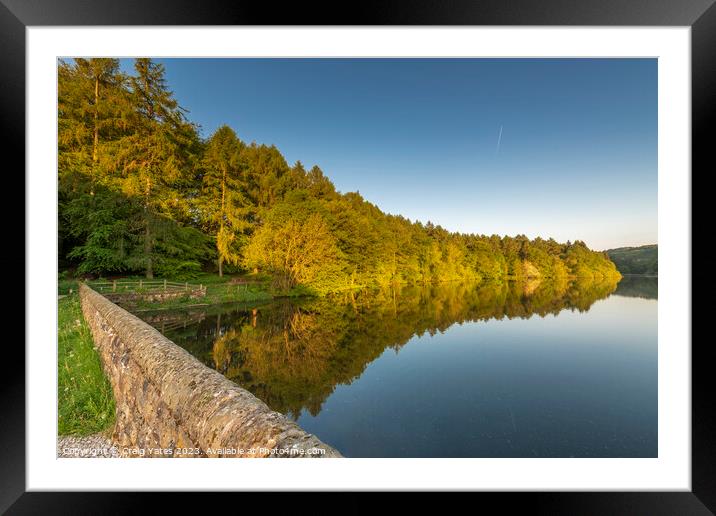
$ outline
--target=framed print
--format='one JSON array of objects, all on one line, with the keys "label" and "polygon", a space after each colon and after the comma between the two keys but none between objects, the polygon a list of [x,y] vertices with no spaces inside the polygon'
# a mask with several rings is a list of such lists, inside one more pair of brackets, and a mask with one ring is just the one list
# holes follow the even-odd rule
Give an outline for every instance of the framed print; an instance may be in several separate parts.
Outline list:
[{"label": "framed print", "polygon": [[62,505],[69,514],[106,507],[134,510],[141,503],[119,491],[501,491],[500,502],[539,505],[544,512],[707,514],[715,507],[708,342],[693,337],[692,314],[704,305],[692,300],[691,272],[705,267],[692,252],[692,181],[714,167],[705,130],[713,121],[715,7],[708,1],[641,7],[584,2],[568,6],[514,2],[457,2],[439,9],[426,3],[363,5],[351,19],[285,11],[276,18],[249,4],[126,4],[2,1],[3,118],[11,129],[7,148],[26,148],[26,350],[24,396],[21,375],[4,377],[7,421],[2,430],[5,471],[2,509],[17,515]]}]

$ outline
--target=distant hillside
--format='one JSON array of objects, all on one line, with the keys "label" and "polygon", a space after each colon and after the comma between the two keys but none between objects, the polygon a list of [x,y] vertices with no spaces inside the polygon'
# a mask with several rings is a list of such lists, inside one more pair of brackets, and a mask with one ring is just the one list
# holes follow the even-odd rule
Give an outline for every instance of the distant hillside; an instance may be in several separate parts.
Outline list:
[{"label": "distant hillside", "polygon": [[658,274],[658,246],[655,244],[638,247],[626,247],[607,250],[606,252],[609,257],[615,264],[618,270],[623,274]]}]

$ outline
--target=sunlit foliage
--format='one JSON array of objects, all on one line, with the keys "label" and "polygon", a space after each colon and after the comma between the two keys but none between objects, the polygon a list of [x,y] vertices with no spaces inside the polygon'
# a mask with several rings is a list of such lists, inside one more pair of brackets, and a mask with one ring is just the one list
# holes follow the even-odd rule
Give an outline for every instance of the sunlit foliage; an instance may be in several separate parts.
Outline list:
[{"label": "sunlit foliage", "polygon": [[398,284],[426,284],[465,279],[502,282],[509,279],[563,281],[575,278],[595,280],[620,278],[608,256],[589,250],[582,241],[559,243],[550,239],[452,233],[431,222],[412,221],[398,215],[387,215],[356,192],[340,193],[317,165],[308,170],[298,161],[291,167],[275,146],[244,142],[226,125],[203,141],[166,83],[163,66],[148,59],[136,59],[134,75],[122,74],[117,59],[79,59],[59,64],[58,153],[60,266],[91,274],[143,272],[146,276],[189,277],[203,270],[256,272],[272,274],[276,288],[287,289],[300,285],[317,294],[353,289]]}]

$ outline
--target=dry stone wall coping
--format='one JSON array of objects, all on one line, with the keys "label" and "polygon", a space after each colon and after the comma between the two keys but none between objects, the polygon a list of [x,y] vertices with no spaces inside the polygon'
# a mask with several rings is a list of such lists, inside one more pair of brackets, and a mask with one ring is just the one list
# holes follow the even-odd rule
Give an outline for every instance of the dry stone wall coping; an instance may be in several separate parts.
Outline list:
[{"label": "dry stone wall coping", "polygon": [[106,373],[112,385],[117,409],[113,438],[123,456],[200,457],[239,457],[314,458],[341,457],[340,453],[281,414],[272,410],[252,394],[214,370],[206,366],[152,327],[82,283],[80,293],[83,313],[90,327]]}]

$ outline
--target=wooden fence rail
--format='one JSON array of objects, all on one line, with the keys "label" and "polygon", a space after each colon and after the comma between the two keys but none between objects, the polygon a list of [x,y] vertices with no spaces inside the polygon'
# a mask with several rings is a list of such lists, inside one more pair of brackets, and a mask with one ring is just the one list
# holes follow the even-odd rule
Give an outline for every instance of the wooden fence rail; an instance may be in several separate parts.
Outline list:
[{"label": "wooden fence rail", "polygon": [[90,281],[86,283],[98,292],[113,292],[160,291],[192,291],[196,289],[203,290],[204,286],[202,284],[196,285],[185,282],[184,283],[165,280],[115,280],[111,281]]}]

